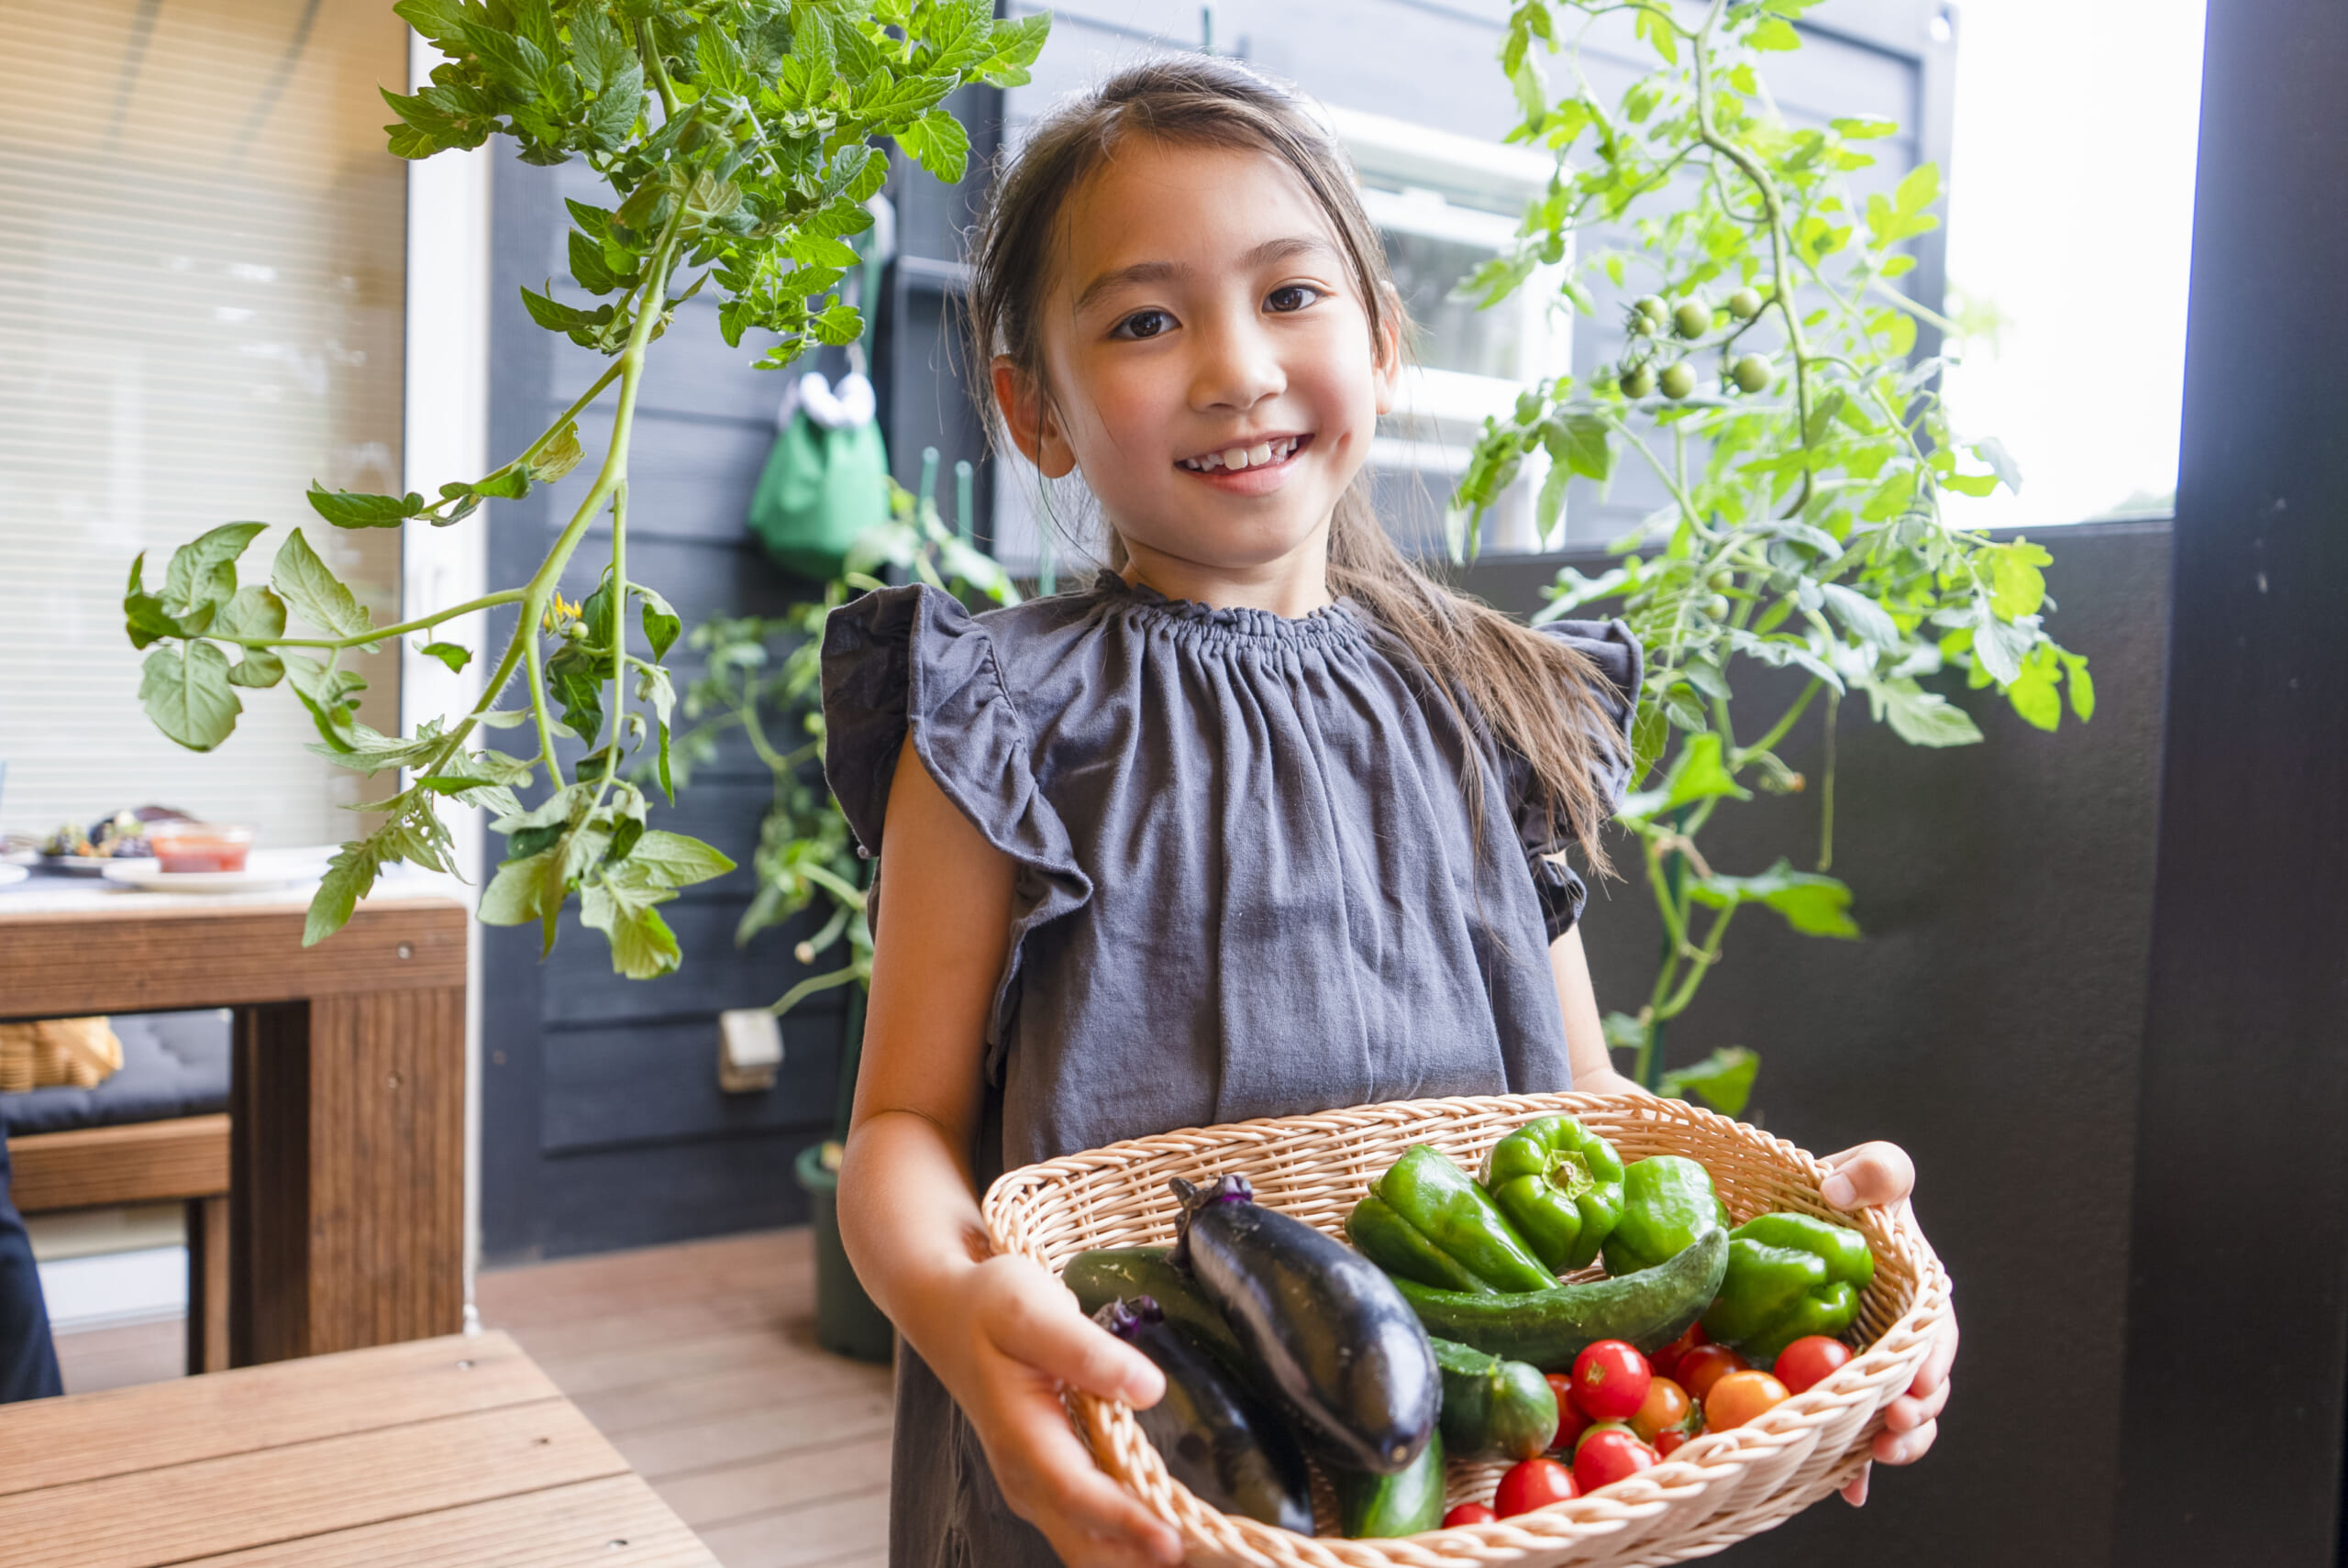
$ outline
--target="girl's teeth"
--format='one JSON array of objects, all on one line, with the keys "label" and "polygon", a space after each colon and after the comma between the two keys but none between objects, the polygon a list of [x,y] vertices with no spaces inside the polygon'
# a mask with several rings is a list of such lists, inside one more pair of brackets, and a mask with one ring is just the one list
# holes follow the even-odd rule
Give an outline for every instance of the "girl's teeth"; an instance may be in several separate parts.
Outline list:
[{"label": "girl's teeth", "polygon": [[1243,469],[1249,465],[1250,454],[1246,447],[1235,447],[1224,451],[1221,456],[1224,467],[1229,469],[1235,470]]},{"label": "girl's teeth", "polygon": [[1250,466],[1266,464],[1271,460],[1273,448],[1270,443],[1260,443],[1248,450],[1247,460]]},{"label": "girl's teeth", "polygon": [[1238,447],[1185,460],[1183,465],[1196,471],[1213,471],[1218,469],[1237,471],[1287,458],[1296,448],[1297,437],[1275,442],[1260,443],[1252,447]]}]

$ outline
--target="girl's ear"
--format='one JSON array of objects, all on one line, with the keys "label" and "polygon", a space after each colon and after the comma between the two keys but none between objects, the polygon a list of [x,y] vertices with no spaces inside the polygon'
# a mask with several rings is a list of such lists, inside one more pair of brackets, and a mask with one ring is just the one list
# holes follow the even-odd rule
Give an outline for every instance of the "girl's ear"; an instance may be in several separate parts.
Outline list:
[{"label": "girl's ear", "polygon": [[1397,289],[1389,282],[1379,285],[1384,299],[1383,319],[1374,348],[1375,356],[1373,373],[1376,388],[1376,412],[1380,414],[1391,413],[1400,397],[1402,374],[1402,359],[1401,352],[1401,328],[1403,318],[1402,306]]},{"label": "girl's ear", "polygon": [[991,380],[997,404],[1014,446],[1047,479],[1061,479],[1075,468],[1074,455],[1047,397],[1009,356],[996,356],[991,364]]}]

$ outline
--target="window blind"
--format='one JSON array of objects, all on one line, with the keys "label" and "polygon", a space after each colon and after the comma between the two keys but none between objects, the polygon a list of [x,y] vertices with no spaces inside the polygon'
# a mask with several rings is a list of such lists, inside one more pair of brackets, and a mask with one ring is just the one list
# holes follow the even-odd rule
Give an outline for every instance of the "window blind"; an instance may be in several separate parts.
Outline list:
[{"label": "window blind", "polygon": [[[397,618],[398,535],[332,529],[301,500],[308,482],[379,491],[400,489],[405,166],[384,151],[378,84],[404,87],[406,29],[380,0],[0,0],[0,54],[12,67],[0,104],[0,760],[7,764],[0,825],[35,832],[153,801],[253,826],[265,845],[318,845],[351,835],[349,804],[373,787],[305,750],[316,731],[288,690],[245,691],[237,734],[211,754],[189,753],[157,733],[137,701],[143,656],[124,636],[120,600],[132,558],[146,551],[148,582],[158,582],[173,547],[230,520],[271,523],[239,562],[240,581],[259,582],[294,525],[386,624]],[[395,727],[397,657],[389,648],[350,665],[370,681],[367,722]]]}]

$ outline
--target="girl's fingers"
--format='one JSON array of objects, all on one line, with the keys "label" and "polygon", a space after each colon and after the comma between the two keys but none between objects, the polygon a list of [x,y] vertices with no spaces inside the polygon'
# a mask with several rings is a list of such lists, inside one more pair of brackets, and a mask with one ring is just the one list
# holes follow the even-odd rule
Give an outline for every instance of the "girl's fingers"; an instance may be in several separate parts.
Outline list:
[{"label": "girl's fingers", "polygon": [[1922,1458],[1931,1448],[1937,1435],[1937,1420],[1927,1419],[1921,1425],[1906,1432],[1883,1431],[1877,1434],[1872,1444],[1873,1461],[1892,1465],[1902,1465],[1911,1463]]},{"label": "girl's fingers", "polygon": [[1944,1390],[1958,1347],[1960,1331],[1953,1315],[1945,1322],[1939,1334],[1937,1342],[1911,1386],[1910,1393],[1920,1398],[1932,1395],[1936,1389]]},{"label": "girl's fingers", "polygon": [[1848,1505],[1855,1507],[1864,1506],[1867,1499],[1872,1464],[1864,1465],[1857,1476],[1842,1489],[1841,1495]]},{"label": "girl's fingers", "polygon": [[998,1301],[988,1324],[989,1336],[999,1352],[1068,1386],[1145,1408],[1155,1404],[1164,1392],[1163,1374],[1143,1355],[1085,1318],[1064,1291],[1051,1289],[1009,1294]]},{"label": "girl's fingers", "polygon": [[1089,1452],[1070,1429],[1057,1397],[1038,1388],[1022,1408],[1009,1414],[1006,1452],[990,1455],[990,1462],[1013,1510],[1044,1531],[1069,1562],[1174,1562],[1181,1558],[1180,1538],[1095,1466]]},{"label": "girl's fingers", "polygon": [[1907,1199],[1914,1187],[1914,1167],[1907,1154],[1896,1144],[1877,1140],[1825,1157],[1822,1162],[1833,1172],[1822,1185],[1821,1193],[1830,1204],[1842,1209],[1895,1206]]}]

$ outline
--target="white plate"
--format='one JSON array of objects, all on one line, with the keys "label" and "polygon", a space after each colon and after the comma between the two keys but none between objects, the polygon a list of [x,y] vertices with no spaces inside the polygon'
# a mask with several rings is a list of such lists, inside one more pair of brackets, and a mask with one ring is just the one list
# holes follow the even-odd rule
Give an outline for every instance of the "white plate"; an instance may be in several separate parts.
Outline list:
[{"label": "white plate", "polygon": [[326,869],[322,864],[251,867],[241,872],[161,872],[150,860],[108,867],[101,873],[107,881],[146,891],[201,894],[217,894],[277,889],[316,880]]},{"label": "white plate", "polygon": [[6,886],[26,878],[29,873],[22,864],[6,863],[0,865],[0,886]]},{"label": "white plate", "polygon": [[52,869],[74,875],[92,876],[108,875],[117,867],[152,871],[159,866],[158,860],[151,856],[138,857],[63,856],[44,855],[41,862]]}]

